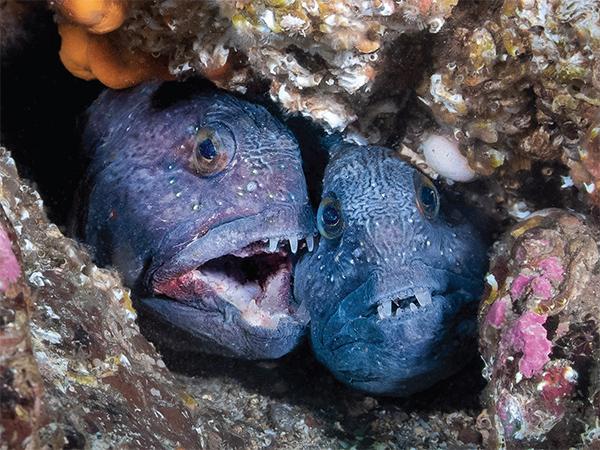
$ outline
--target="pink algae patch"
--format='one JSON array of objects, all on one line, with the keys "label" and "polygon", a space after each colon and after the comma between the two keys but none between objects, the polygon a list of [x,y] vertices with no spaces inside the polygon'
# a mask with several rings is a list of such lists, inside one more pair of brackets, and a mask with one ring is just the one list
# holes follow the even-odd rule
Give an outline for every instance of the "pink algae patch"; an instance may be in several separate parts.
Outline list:
[{"label": "pink algae patch", "polygon": [[560,261],[557,257],[550,257],[540,261],[539,266],[541,270],[543,270],[545,277],[552,281],[557,282],[562,282],[564,275],[564,268]]},{"label": "pink algae patch", "polygon": [[17,258],[12,250],[10,238],[4,229],[0,226],[0,292],[4,292],[10,284],[16,282],[20,275],[21,271]]},{"label": "pink algae patch", "polygon": [[506,309],[508,301],[507,297],[503,297],[492,304],[490,308],[486,317],[486,321],[493,327],[497,329],[501,327],[504,322],[506,313]]},{"label": "pink algae patch", "polygon": [[543,325],[547,319],[547,315],[539,315],[528,310],[517,320],[507,332],[506,339],[509,346],[523,354],[519,363],[519,370],[525,378],[530,378],[541,371],[544,366],[549,360],[552,344],[547,338],[547,333]]},{"label": "pink algae patch", "polygon": [[541,276],[534,279],[531,284],[532,290],[535,295],[543,299],[549,299],[552,295],[552,286],[549,280],[545,276]]},{"label": "pink algae patch", "polygon": [[519,274],[514,280],[511,285],[511,296],[515,299],[520,298],[524,290],[530,282],[533,277],[525,275]]}]

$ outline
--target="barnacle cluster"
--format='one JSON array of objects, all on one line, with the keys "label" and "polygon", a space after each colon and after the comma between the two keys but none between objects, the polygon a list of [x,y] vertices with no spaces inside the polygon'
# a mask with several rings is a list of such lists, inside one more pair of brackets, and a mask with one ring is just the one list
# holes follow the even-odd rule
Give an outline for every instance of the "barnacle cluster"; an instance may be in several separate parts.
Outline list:
[{"label": "barnacle cluster", "polygon": [[596,177],[581,167],[594,145],[585,136],[594,135],[600,110],[600,62],[597,57],[600,52],[600,4],[590,0],[506,0],[502,2],[484,2],[484,14],[457,20],[447,39],[448,47],[434,49],[434,66],[420,88],[420,96],[431,109],[438,122],[454,132],[471,164],[480,174],[489,175],[499,168],[523,168],[535,160],[560,161],[576,169],[573,180],[581,187],[586,183],[588,192],[593,191]]},{"label": "barnacle cluster", "polygon": [[559,210],[543,210],[513,227],[495,246],[487,279],[487,295],[480,307],[480,348],[485,365],[484,376],[490,381],[483,395],[493,422],[496,440],[510,448],[534,447],[565,448],[578,440],[586,425],[594,427],[595,408],[600,400],[598,356],[600,352],[600,308],[597,301],[600,283],[597,271],[599,256],[595,232],[579,216]]},{"label": "barnacle cluster", "polygon": [[[281,103],[288,111],[302,113],[333,129],[342,129],[356,119],[360,101],[367,97],[376,76],[384,64],[384,47],[393,46],[396,39],[403,33],[424,30],[439,31],[458,0],[376,0],[367,2],[352,0],[274,0],[203,2],[187,0],[144,0],[129,3],[128,18],[119,29],[111,33],[111,41],[116,48],[129,52],[168,58],[170,74],[182,76],[198,73],[211,79],[224,88],[243,91],[256,82],[267,80],[271,97]],[[59,5],[78,1],[55,1],[61,14],[59,20],[73,20],[73,15],[65,14]],[[82,72],[73,71],[80,77]]]}]

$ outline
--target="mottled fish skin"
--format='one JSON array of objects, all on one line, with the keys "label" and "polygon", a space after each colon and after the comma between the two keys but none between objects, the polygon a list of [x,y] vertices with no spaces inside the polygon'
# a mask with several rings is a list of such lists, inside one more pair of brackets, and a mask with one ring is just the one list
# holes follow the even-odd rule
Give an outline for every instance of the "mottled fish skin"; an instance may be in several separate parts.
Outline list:
[{"label": "mottled fish skin", "polygon": [[[152,316],[188,332],[200,351],[248,359],[277,358],[293,349],[305,335],[307,317],[293,300],[291,284],[291,260],[284,239],[301,239],[314,233],[314,219],[308,200],[298,145],[291,132],[261,107],[199,83],[147,83],[126,91],[105,91],[90,108],[83,141],[90,163],[84,187],[88,190],[86,214],[81,229],[85,241],[93,247],[100,263],[115,266],[140,300],[139,307]],[[273,253],[269,253],[269,240],[282,243]],[[259,295],[261,304],[250,304]],[[243,258],[251,264],[240,264]]]},{"label": "mottled fish skin", "polygon": [[[474,338],[476,330],[475,312],[487,264],[486,245],[475,228],[441,196],[439,213],[426,215],[429,210],[418,207],[416,186],[433,186],[429,180],[387,148],[339,144],[325,170],[321,209],[335,199],[339,214],[341,226],[335,227],[328,237],[322,236],[315,251],[304,256],[295,268],[295,297],[306,304],[309,312],[311,341],[316,356],[341,381],[352,387],[372,394],[406,396],[424,389],[455,372],[475,353]],[[425,201],[432,201],[426,194],[440,193],[429,189],[420,194]],[[317,220],[324,220],[319,213]]]}]

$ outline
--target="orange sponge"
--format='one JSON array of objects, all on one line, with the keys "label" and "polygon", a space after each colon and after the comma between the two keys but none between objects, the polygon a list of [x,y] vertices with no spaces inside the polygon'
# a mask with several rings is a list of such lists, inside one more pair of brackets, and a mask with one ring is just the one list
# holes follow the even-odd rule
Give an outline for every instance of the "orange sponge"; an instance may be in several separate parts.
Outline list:
[{"label": "orange sponge", "polygon": [[128,10],[128,4],[127,0],[51,0],[50,4],[54,6],[64,17],[77,24],[84,26],[89,32],[100,34],[107,33],[120,27],[126,18]]},{"label": "orange sponge", "polygon": [[62,40],[59,56],[65,67],[75,76],[88,80],[96,78],[105,85],[114,89],[119,89],[129,87],[150,79],[171,79],[175,78],[168,72],[166,60],[148,55],[123,49],[116,45],[111,35],[101,35],[88,33],[85,29],[80,26],[68,24],[59,24],[59,30]]},{"label": "orange sponge", "polygon": [[88,58],[89,34],[83,28],[74,25],[62,24],[58,28],[61,39],[61,47],[59,53],[60,59],[67,70],[77,77],[87,80],[96,79],[89,66]]}]

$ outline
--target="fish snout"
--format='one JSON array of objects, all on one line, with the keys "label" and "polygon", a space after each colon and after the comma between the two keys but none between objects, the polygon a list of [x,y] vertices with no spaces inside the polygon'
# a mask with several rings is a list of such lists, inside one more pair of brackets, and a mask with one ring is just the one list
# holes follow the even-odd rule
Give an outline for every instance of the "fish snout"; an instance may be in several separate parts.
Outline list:
[{"label": "fish snout", "polygon": [[426,388],[457,371],[466,360],[461,354],[473,348],[475,330],[474,311],[479,292],[451,291],[447,282],[434,280],[435,272],[421,270],[420,277],[407,269],[394,273],[382,273],[372,276],[333,307],[319,315],[311,316],[311,336],[315,352],[319,360],[328,367],[338,379],[354,388],[374,394],[406,396]]}]

